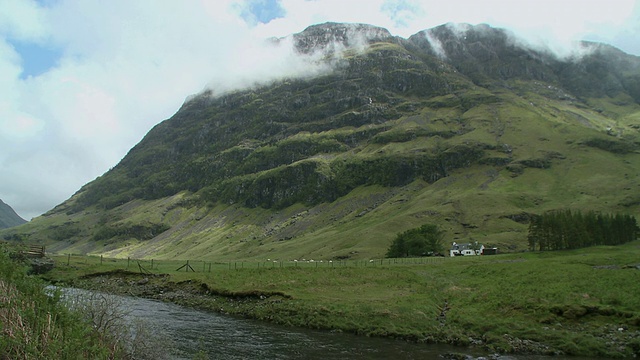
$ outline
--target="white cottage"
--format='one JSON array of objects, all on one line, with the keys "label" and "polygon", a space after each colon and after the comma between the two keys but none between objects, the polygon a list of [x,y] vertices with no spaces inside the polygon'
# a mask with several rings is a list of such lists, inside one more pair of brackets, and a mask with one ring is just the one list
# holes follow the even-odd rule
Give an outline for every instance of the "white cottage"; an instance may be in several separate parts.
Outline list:
[{"label": "white cottage", "polygon": [[458,244],[454,241],[450,250],[450,257],[459,256],[482,255],[485,248],[484,245],[476,243],[472,244],[473,243]]}]

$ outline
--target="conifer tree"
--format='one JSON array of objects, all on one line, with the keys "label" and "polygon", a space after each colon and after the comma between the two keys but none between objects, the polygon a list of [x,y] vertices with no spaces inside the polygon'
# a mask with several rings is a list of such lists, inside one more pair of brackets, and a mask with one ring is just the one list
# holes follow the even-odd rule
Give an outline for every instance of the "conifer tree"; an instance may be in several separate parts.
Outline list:
[{"label": "conifer tree", "polygon": [[639,231],[636,218],[630,215],[616,214],[602,214],[591,211],[584,215],[579,211],[563,210],[561,211],[550,211],[540,215],[533,215],[530,220],[528,238],[529,248],[533,251],[538,250],[542,251],[551,250],[573,249],[597,245],[617,245],[636,240]]}]

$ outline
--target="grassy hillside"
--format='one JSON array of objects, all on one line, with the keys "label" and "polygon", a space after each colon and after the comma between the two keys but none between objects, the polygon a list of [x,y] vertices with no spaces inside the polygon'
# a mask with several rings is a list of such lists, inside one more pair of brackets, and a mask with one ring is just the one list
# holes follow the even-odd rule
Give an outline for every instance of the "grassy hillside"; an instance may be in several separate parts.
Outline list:
[{"label": "grassy hillside", "polygon": [[[287,259],[308,257],[329,259],[338,257],[377,258],[382,256],[397,232],[426,223],[436,223],[446,230],[446,241],[476,241],[508,251],[522,250],[526,247],[527,214],[562,208],[585,209],[608,212],[634,212],[638,209],[640,184],[637,176],[640,160],[632,140],[606,135],[606,127],[614,127],[625,134],[635,135],[632,125],[638,110],[635,106],[624,107],[628,114],[615,119],[559,101],[544,100],[544,106],[530,106],[533,101],[543,102],[536,93],[524,98],[502,94],[502,102],[489,105],[482,104],[465,111],[458,109],[435,110],[428,108],[415,115],[405,116],[394,121],[395,126],[379,136],[407,136],[406,141],[379,143],[371,142],[352,152],[325,156],[357,163],[384,154],[394,159],[408,154],[455,151],[458,146],[480,148],[480,159],[453,169],[436,181],[418,179],[402,186],[362,185],[333,201],[315,205],[295,204],[274,210],[237,204],[203,203],[199,193],[181,192],[173,196],[154,200],[135,200],[105,212],[95,205],[78,212],[64,210],[72,207],[79,194],[53,212],[22,228],[16,228],[16,234],[26,228],[32,242],[52,240],[50,249],[78,253],[101,253],[112,256],[242,259],[268,257]],[[474,129],[452,138],[413,136],[422,129],[435,127],[440,131],[455,131],[459,120]],[[607,146],[629,146],[629,151],[608,150]],[[327,161],[323,157],[300,161],[288,166],[311,161]],[[330,137],[330,133],[320,133],[317,137]],[[394,176],[393,172],[380,175]]]},{"label": "grassy hillside", "polygon": [[[363,52],[352,49],[332,61],[337,64],[334,72],[312,79],[290,79],[252,89],[216,96],[206,92],[185,103],[174,117],[157,125],[116,167],[78,191],[73,197],[26,225],[0,232],[6,240],[46,243],[51,251],[99,254],[118,257],[214,259],[309,258],[325,259],[382,257],[396,233],[427,223],[438,224],[446,233],[446,242],[476,241],[508,251],[524,250],[529,215],[562,208],[636,214],[639,208],[640,87],[635,85],[640,73],[639,59],[604,46],[595,46],[586,57],[565,62],[546,54],[513,46],[501,31],[481,26],[468,28],[465,38],[445,27],[430,30],[440,39],[448,57],[438,57],[422,32],[408,39],[393,38],[378,30]],[[338,29],[342,25],[333,24],[298,34],[303,40]]]}]

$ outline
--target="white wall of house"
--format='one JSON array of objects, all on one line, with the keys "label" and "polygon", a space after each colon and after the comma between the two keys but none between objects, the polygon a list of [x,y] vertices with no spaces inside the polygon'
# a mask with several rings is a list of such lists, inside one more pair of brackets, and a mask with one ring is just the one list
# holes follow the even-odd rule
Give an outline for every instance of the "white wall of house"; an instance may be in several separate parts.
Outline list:
[{"label": "white wall of house", "polygon": [[471,249],[471,245],[470,243],[464,244],[458,244],[454,242],[451,249],[450,250],[450,255],[451,257],[463,255],[461,256],[470,256],[481,255],[485,247],[482,245],[476,250]]}]

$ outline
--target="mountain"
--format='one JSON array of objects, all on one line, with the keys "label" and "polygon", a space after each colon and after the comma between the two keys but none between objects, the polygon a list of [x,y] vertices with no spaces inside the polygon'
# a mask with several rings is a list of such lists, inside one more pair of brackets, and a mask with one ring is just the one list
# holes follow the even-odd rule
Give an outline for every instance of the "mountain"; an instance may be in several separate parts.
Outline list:
[{"label": "mountain", "polygon": [[1,200],[0,201],[0,229],[3,229],[15,226],[20,225],[26,222],[26,220],[22,219],[12,208]]},{"label": "mountain", "polygon": [[65,202],[26,225],[1,233],[6,239],[18,235],[49,243],[49,250],[115,256],[202,259],[330,259],[382,257],[397,233],[432,222],[444,229],[446,242],[476,241],[508,251],[525,250],[529,216],[558,208],[634,213],[640,208],[640,137],[640,59],[605,44],[584,42],[573,56],[560,57],[548,51],[530,47],[505,30],[484,25],[448,24],[423,31],[406,39],[392,36],[387,30],[370,25],[327,23],[310,27],[286,39],[272,39],[274,46],[292,42],[300,56],[309,60],[309,67],[325,66],[327,70],[304,78],[290,78],[222,94],[206,91],[188,99],[171,119],[160,122],[111,170],[86,185]]}]

